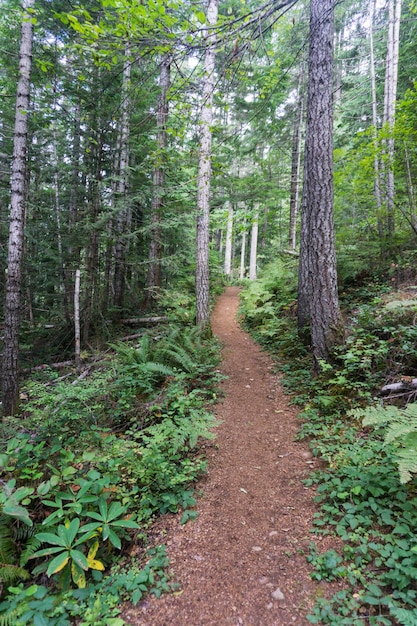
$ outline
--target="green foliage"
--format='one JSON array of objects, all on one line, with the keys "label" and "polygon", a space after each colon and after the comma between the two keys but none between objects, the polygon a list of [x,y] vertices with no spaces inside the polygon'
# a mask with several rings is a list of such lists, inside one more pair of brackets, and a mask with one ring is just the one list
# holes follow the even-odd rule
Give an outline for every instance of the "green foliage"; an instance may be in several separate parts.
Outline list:
[{"label": "green foliage", "polygon": [[395,448],[395,456],[398,466],[400,476],[400,480],[403,484],[409,482],[417,472],[417,404],[409,404],[403,409],[393,406],[368,407],[363,410],[356,410],[352,411],[352,416],[358,418],[363,417],[363,426],[373,426],[377,428],[385,427],[385,443],[389,444],[393,443],[397,444]]},{"label": "green foliage", "polygon": [[[1,510],[0,523],[4,531],[0,540],[0,554],[3,565],[0,575],[7,586],[13,584],[0,607],[0,619],[5,623],[69,624],[74,617],[87,626],[99,624],[122,624],[118,615],[121,601],[132,597],[135,603],[147,590],[157,595],[172,588],[162,570],[167,566],[165,553],[156,551],[144,567],[138,568],[127,559],[126,552],[131,532],[147,526],[156,514],[182,511],[181,524],[196,518],[192,483],[205,469],[206,462],[200,453],[200,441],[213,438],[214,417],[204,407],[215,398],[218,375],[214,370],[219,358],[218,342],[202,338],[195,329],[175,327],[154,337],[146,334],[136,347],[118,344],[116,354],[108,358],[86,379],[56,380],[53,374],[42,372],[42,381],[29,383],[23,393],[27,399],[23,407],[26,419],[7,418],[0,428],[0,461],[5,479],[0,497]],[[52,579],[47,589],[38,583],[45,574]],[[118,554],[125,559],[127,569],[117,568]],[[15,584],[26,579],[36,584],[30,587]],[[26,539],[21,530],[27,529]]]},{"label": "green foliage", "polygon": [[30,624],[34,626],[70,626],[75,620],[82,626],[122,626],[126,623],[119,616],[122,602],[129,601],[136,605],[147,591],[158,597],[163,593],[175,589],[175,585],[170,582],[166,571],[169,561],[166,555],[165,545],[161,545],[148,550],[145,556],[146,562],[141,565],[133,563],[128,567],[114,565],[108,575],[104,575],[99,571],[95,572],[96,580],[90,581],[85,588],[71,589],[52,595],[49,589],[42,585],[34,584],[26,588],[21,584],[15,587],[9,587],[7,598],[0,603],[0,624],[10,626],[22,626]]},{"label": "green foliage", "polygon": [[312,574],[312,579],[318,581],[325,580],[329,581],[344,577],[346,576],[347,572],[346,568],[343,564],[343,559],[334,549],[330,550],[323,554],[318,554],[317,551],[316,546],[313,542],[310,547],[310,553],[307,559],[315,568]]},{"label": "green foliage", "polygon": [[93,535],[84,534],[82,528],[80,531],[80,518],[74,518],[73,520],[62,525],[57,526],[56,533],[51,532],[41,532],[36,535],[39,540],[52,546],[38,551],[33,554],[31,558],[37,558],[54,555],[52,559],[41,566],[42,571],[47,564],[46,573],[49,577],[60,572],[60,584],[64,589],[68,586],[70,578],[79,587],[85,587],[86,583],[84,572],[91,568],[94,569],[105,569],[101,562],[96,562],[92,559],[88,560],[81,548]]},{"label": "green foliage", "polygon": [[89,533],[100,534],[103,541],[108,541],[117,549],[121,549],[121,541],[119,535],[122,530],[127,528],[132,529],[139,529],[138,524],[132,520],[123,518],[127,511],[127,507],[123,506],[118,502],[112,502],[109,507],[105,498],[101,496],[98,501],[98,507],[99,511],[87,511],[85,515],[97,521],[92,523],[87,524],[82,527],[82,532]]},{"label": "green foliage", "polygon": [[30,501],[29,497],[34,491],[32,488],[22,487],[15,489],[16,483],[16,479],[11,479],[2,486],[0,493],[0,510],[3,516],[9,516],[17,519],[30,526],[32,525],[32,521],[29,516],[27,508],[20,503],[28,504]]}]

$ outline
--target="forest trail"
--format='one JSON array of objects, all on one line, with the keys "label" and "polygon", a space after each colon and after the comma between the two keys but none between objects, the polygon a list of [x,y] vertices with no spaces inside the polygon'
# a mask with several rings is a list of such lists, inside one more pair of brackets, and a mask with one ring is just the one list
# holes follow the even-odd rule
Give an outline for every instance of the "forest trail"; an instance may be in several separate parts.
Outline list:
[{"label": "forest trail", "polygon": [[161,533],[160,541],[166,544],[174,577],[182,586],[178,594],[165,595],[158,600],[150,597],[136,607],[131,607],[122,614],[127,623],[137,626],[268,626],[308,625],[306,616],[313,603],[319,586],[311,580],[309,567],[305,558],[312,537],[309,531],[315,509],[312,490],[306,489],[301,482],[315,463],[306,445],[294,442],[294,436],[299,427],[296,408],[290,406],[273,369],[272,361],[236,323],[239,288],[229,287],[217,301],[212,318],[213,331],[224,344],[221,370],[228,377],[222,385],[225,396],[216,406],[216,415],[221,421],[214,446],[208,448],[209,472],[199,485],[198,519],[181,526],[177,515],[164,522],[165,536]]}]

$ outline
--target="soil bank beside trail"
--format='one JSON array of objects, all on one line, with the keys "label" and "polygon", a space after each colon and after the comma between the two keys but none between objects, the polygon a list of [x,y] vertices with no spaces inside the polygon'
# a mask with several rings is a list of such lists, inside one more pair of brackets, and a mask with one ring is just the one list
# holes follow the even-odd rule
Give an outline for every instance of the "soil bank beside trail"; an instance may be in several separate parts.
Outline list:
[{"label": "soil bank beside trail", "polygon": [[148,598],[140,605],[128,609],[123,616],[129,624],[137,626],[269,626],[308,625],[306,617],[319,587],[310,579],[310,569],[305,558],[312,537],[309,531],[315,509],[312,500],[314,493],[303,486],[302,482],[314,463],[306,445],[293,442],[299,425],[295,408],[290,406],[273,371],[272,361],[236,323],[239,288],[230,287],[219,297],[212,316],[212,329],[224,345],[221,371],[228,377],[222,385],[225,399],[217,404],[215,412],[221,423],[217,430],[216,445],[209,448],[209,472],[196,488],[203,492],[198,501],[198,519],[181,527],[178,516],[172,516],[167,523],[167,534],[162,540],[167,546],[175,579],[181,586],[181,591],[158,599]]}]

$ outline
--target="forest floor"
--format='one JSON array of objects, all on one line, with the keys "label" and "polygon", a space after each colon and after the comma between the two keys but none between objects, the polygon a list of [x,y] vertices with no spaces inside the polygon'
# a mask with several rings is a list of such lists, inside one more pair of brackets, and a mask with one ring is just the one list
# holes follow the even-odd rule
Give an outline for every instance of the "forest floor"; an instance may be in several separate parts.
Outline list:
[{"label": "forest floor", "polygon": [[[209,465],[207,475],[196,485],[199,494],[197,519],[180,526],[180,515],[164,516],[154,529],[154,540],[166,544],[174,580],[180,584],[180,591],[157,598],[148,596],[140,605],[126,607],[123,616],[127,623],[136,626],[267,626],[308,625],[307,615],[317,597],[329,593],[310,578],[311,569],[306,560],[311,540],[319,540],[310,533],[313,516],[317,509],[313,501],[314,489],[305,487],[302,482],[320,461],[313,459],[306,443],[295,443],[294,437],[300,425],[295,407],[291,406],[282,389],[272,361],[236,323],[239,288],[230,287],[219,297],[212,315],[212,329],[223,345],[222,373],[227,377],[222,384],[224,399],[215,406],[215,413],[220,422],[215,443],[207,447]],[[328,549],[327,539],[323,539],[319,548]]]}]

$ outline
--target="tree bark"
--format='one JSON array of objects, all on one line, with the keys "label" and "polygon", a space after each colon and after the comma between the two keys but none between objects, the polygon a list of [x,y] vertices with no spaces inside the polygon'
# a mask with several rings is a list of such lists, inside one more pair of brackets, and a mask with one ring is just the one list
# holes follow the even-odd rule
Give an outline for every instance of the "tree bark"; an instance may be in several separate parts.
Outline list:
[{"label": "tree bark", "polygon": [[257,208],[254,219],[252,223],[251,234],[250,256],[249,275],[250,280],[256,280],[257,276],[257,254],[258,232],[258,228],[259,212]]},{"label": "tree bark", "polygon": [[297,218],[299,210],[299,198],[301,162],[301,147],[302,127],[304,108],[304,92],[303,87],[304,69],[302,61],[299,72],[298,83],[298,98],[293,133],[292,151],[291,174],[290,203],[289,245],[291,250],[296,250]]},{"label": "tree bark", "polygon": [[377,216],[378,234],[381,239],[384,231],[382,217],[382,206],[380,182],[380,166],[379,162],[378,121],[377,103],[376,82],[373,30],[376,0],[370,0],[369,5],[370,26],[369,31],[370,59],[370,71],[371,85],[372,107],[373,138],[374,144],[374,192],[377,210]]},{"label": "tree bark", "polygon": [[19,310],[20,306],[24,235],[24,228],[26,204],[27,141],[28,127],[28,117],[30,101],[30,83],[32,60],[33,24],[31,20],[36,0],[22,0],[23,16],[19,56],[19,71],[17,89],[15,116],[13,156],[11,174],[11,201],[9,231],[7,271],[5,309],[5,320],[2,374],[2,401],[3,415],[14,415],[17,409],[19,390],[18,370],[19,352],[19,331],[20,321]]},{"label": "tree bark", "polygon": [[246,247],[246,240],[247,236],[246,225],[246,218],[244,218],[244,222],[243,227],[241,244],[240,267],[240,275],[239,273],[240,280],[243,280],[245,275],[245,269]]},{"label": "tree bark", "polygon": [[153,192],[151,208],[151,221],[149,255],[149,263],[146,281],[146,288],[145,307],[149,308],[155,303],[157,292],[162,283],[162,269],[161,265],[162,255],[162,231],[161,224],[165,187],[165,173],[167,137],[166,127],[168,119],[169,110],[168,93],[170,86],[170,79],[171,57],[167,54],[162,58],[160,69],[160,79],[159,83],[160,89],[157,114],[157,146],[156,163],[153,175]]},{"label": "tree bark", "polygon": [[387,156],[385,170],[386,183],[385,196],[385,200],[387,216],[387,234],[390,239],[393,237],[395,228],[394,210],[395,196],[394,165],[394,152],[395,150],[394,139],[395,110],[397,91],[399,51],[399,35],[401,18],[402,0],[389,0],[388,34],[384,98],[384,123],[387,127],[388,133],[388,139],[386,140],[385,149]]},{"label": "tree bark", "polygon": [[116,239],[114,255],[114,273],[113,278],[114,300],[114,304],[116,311],[116,317],[119,315],[123,305],[126,270],[126,257],[127,251],[126,236],[130,221],[130,212],[129,208],[126,204],[127,200],[126,197],[128,186],[129,145],[130,127],[130,86],[131,68],[132,62],[130,56],[130,47],[128,42],[125,48],[125,58],[123,70],[122,95],[120,130],[119,182],[117,188],[117,201],[122,204],[117,207],[116,228]]},{"label": "tree bark", "polygon": [[342,325],[338,300],[333,211],[333,50],[334,28],[334,0],[311,0],[310,9],[310,32],[308,92],[305,153],[305,169],[302,211],[302,223],[300,249],[298,322],[300,329],[309,324],[309,329],[315,366],[317,370],[321,359],[327,359],[334,345],[342,339]]},{"label": "tree bark", "polygon": [[227,222],[226,236],[225,249],[224,272],[225,276],[229,277],[231,276],[232,256],[232,248],[233,226],[233,206],[230,200],[227,204],[228,215]]},{"label": "tree bark", "polygon": [[77,269],[75,275],[74,298],[74,327],[75,349],[75,362],[77,371],[81,370],[80,369],[81,363],[81,352],[80,329],[80,269]]},{"label": "tree bark", "polygon": [[210,200],[211,164],[212,136],[211,128],[213,116],[213,98],[215,83],[216,34],[214,28],[217,23],[218,7],[218,0],[208,0],[206,13],[207,27],[204,34],[205,51],[203,97],[201,116],[200,147],[198,177],[197,204],[196,253],[196,323],[203,329],[209,326],[210,313],[209,304],[209,222]]}]

